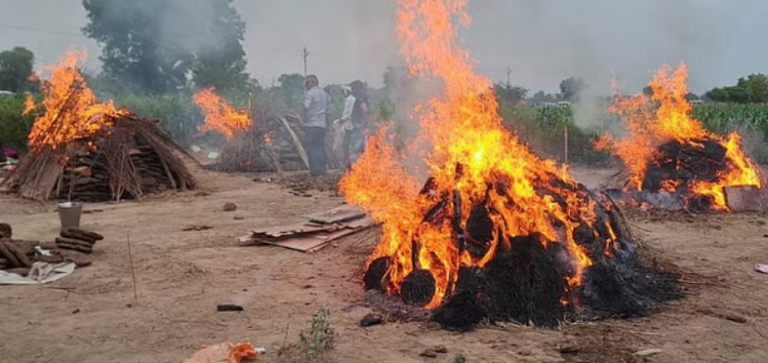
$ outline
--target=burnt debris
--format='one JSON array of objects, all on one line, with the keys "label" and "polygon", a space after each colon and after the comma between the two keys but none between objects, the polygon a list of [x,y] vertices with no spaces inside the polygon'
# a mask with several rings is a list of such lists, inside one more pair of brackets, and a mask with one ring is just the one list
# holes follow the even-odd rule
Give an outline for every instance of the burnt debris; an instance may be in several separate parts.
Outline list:
[{"label": "burnt debris", "polygon": [[715,211],[716,204],[713,196],[709,195],[697,194],[694,189],[697,184],[704,183],[716,183],[720,181],[721,176],[736,164],[727,154],[727,150],[721,141],[709,138],[687,140],[683,143],[673,140],[659,146],[653,161],[648,163],[640,188],[630,188],[629,181],[625,180],[621,189],[609,189],[605,191],[615,200],[633,205],[638,205],[647,208],[670,211],[679,211],[683,210],[699,213]]},{"label": "burnt debris", "polygon": [[[475,202],[466,221],[457,221],[452,209],[456,199],[453,193],[439,194],[432,191],[428,181],[421,195],[429,195],[435,207],[427,213],[423,223],[448,223],[455,237],[445,243],[456,243],[459,250],[465,249],[474,257],[481,256],[495,247],[493,258],[482,267],[460,267],[458,276],[438,307],[431,311],[431,319],[447,329],[464,331],[483,321],[512,321],[546,327],[553,327],[564,321],[638,317],[650,314],[659,303],[680,297],[675,277],[656,268],[644,265],[638,257],[636,246],[621,214],[608,195],[591,193],[582,185],[572,185],[565,183],[538,183],[545,186],[536,191],[540,195],[551,195],[563,210],[567,210],[566,198],[559,196],[558,191],[565,189],[576,194],[585,205],[592,201],[597,219],[590,225],[578,215],[570,217],[581,224],[572,235],[592,262],[582,272],[579,284],[568,284],[575,275],[574,261],[563,241],[552,241],[539,234],[519,236],[505,236],[508,243],[493,243],[494,236],[499,236],[490,217],[494,212],[487,200]],[[405,277],[398,294],[402,303],[417,308],[427,306],[434,296],[436,281],[429,270],[418,268]],[[387,291],[390,257],[380,257],[369,264],[364,278],[366,290]],[[505,194],[505,182],[492,183],[494,193]],[[562,223],[552,222],[561,236],[564,232]],[[520,207],[509,197],[509,208]],[[380,302],[392,301],[376,298]],[[559,180],[554,174],[551,180]],[[418,261],[414,259],[414,266],[418,266]]]}]

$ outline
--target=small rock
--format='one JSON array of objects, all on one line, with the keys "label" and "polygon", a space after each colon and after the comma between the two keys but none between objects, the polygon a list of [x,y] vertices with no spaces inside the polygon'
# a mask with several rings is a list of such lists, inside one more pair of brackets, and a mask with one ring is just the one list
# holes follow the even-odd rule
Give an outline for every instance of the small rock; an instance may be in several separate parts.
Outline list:
[{"label": "small rock", "polygon": [[420,356],[430,358],[436,358],[437,356],[436,352],[432,349],[434,348],[428,348],[426,349],[420,353]]},{"label": "small rock", "polygon": [[578,346],[571,344],[564,344],[559,347],[559,352],[562,354],[576,354],[580,352],[580,348]]},{"label": "small rock", "polygon": [[306,198],[312,197],[312,194],[306,193],[301,195],[303,197],[308,197]]},{"label": "small rock", "polygon": [[522,356],[529,356],[533,355],[533,352],[529,350],[522,350],[518,351],[518,354]]},{"label": "small rock", "polygon": [[443,345],[438,345],[433,348],[434,352],[444,354],[448,352],[447,348]]},{"label": "small rock", "polygon": [[77,309],[73,311],[72,314],[76,314],[80,312],[80,309]]},{"label": "small rock", "polygon": [[644,357],[654,355],[662,352],[662,350],[657,348],[653,348],[651,349],[647,349],[639,351],[633,354],[640,357]]},{"label": "small rock", "polygon": [[242,220],[245,218],[242,216],[234,216],[234,219],[237,220]]},{"label": "small rock", "polygon": [[237,209],[237,205],[236,204],[231,202],[228,202],[224,204],[223,209],[226,212],[234,211]]},{"label": "small rock", "polygon": [[132,308],[133,305],[129,303],[125,305],[129,308]]},{"label": "small rock", "polygon": [[378,314],[370,313],[372,314],[368,314],[361,320],[360,325],[363,327],[367,327],[382,324],[382,323],[384,319],[382,315]]}]

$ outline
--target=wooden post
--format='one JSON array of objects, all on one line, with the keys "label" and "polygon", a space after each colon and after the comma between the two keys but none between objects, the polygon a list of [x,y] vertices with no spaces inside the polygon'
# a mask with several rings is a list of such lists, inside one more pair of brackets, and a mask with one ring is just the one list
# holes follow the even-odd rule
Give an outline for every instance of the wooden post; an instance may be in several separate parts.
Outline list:
[{"label": "wooden post", "polygon": [[569,140],[568,133],[568,126],[565,126],[564,129],[564,164],[568,164],[569,155],[568,144],[568,138]]}]

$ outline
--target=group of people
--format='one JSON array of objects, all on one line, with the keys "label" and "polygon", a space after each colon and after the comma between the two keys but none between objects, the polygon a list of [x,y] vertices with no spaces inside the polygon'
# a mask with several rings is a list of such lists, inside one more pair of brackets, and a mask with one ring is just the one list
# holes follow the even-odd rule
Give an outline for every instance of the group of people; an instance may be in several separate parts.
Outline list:
[{"label": "group of people", "polygon": [[[307,152],[310,172],[311,176],[321,176],[327,174],[326,143],[326,130],[330,123],[331,97],[326,91],[320,88],[317,76],[309,75],[305,80],[304,121],[305,148]],[[350,89],[349,94],[346,98],[342,117],[337,121],[343,132],[343,161],[346,167],[350,168],[358,160],[364,149],[366,136],[371,112],[368,100],[366,87],[363,82],[356,80],[349,85]]]}]

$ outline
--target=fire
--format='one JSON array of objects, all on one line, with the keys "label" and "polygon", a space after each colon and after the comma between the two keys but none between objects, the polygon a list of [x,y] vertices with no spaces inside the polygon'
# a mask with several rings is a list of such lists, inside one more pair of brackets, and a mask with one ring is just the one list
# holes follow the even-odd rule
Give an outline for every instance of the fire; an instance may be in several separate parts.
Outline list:
[{"label": "fire", "polygon": [[[397,33],[402,46],[401,50],[413,73],[439,80],[444,85],[442,94],[417,108],[421,132],[401,154],[393,147],[386,128],[370,139],[365,152],[340,184],[349,203],[361,206],[383,226],[382,240],[367,264],[381,257],[388,257],[391,263],[387,274],[389,294],[399,293],[406,277],[415,271],[427,270],[435,280],[435,292],[426,307],[435,308],[453,291],[460,267],[483,267],[492,260],[497,250],[508,250],[517,236],[536,236],[543,245],[561,243],[572,264],[565,277],[569,290],[580,285],[582,274],[592,263],[585,250],[574,240],[574,233],[584,222],[591,228],[596,221],[594,200],[580,190],[564,168],[559,168],[554,161],[538,158],[501,125],[497,102],[490,90],[491,80],[476,73],[468,52],[457,45],[457,30],[451,19],[458,18],[465,27],[471,20],[465,10],[468,0],[398,0]],[[472,245],[483,245],[466,233],[467,222],[473,208],[486,208],[493,227],[482,253],[472,253]],[[426,163],[431,179],[423,190],[403,161],[407,157],[417,156]],[[435,214],[447,215],[453,224],[439,218]],[[607,250],[612,241],[606,240]]]},{"label": "fire", "polygon": [[236,133],[248,131],[253,124],[247,111],[236,109],[214,92],[216,88],[206,88],[193,95],[194,102],[202,109],[205,116],[204,124],[199,129],[200,134],[212,131],[217,131],[225,135],[230,140]]},{"label": "fire", "polygon": [[[705,143],[713,142],[723,147],[726,164],[722,169],[718,170],[713,181],[706,181],[693,179],[685,180],[670,178],[661,181],[659,189],[670,193],[679,192],[682,188],[693,197],[707,196],[711,198],[715,209],[728,210],[724,192],[724,187],[739,186],[752,186],[761,187],[761,178],[755,164],[744,154],[739,134],[735,132],[725,137],[708,132],[700,121],[693,119],[691,115],[692,107],[686,98],[688,94],[687,83],[688,74],[686,65],[682,62],[677,69],[673,70],[668,66],[664,66],[658,71],[650,85],[652,95],[642,94],[630,97],[616,97],[609,109],[623,120],[627,132],[625,137],[616,138],[608,134],[604,135],[596,145],[597,149],[611,149],[613,153],[621,159],[630,173],[629,188],[639,191],[643,191],[649,168],[667,162],[670,155],[660,152],[660,146],[670,141],[702,151],[706,148]],[[678,159],[676,169],[683,168]]]},{"label": "fire", "polygon": [[88,86],[78,67],[87,57],[86,53],[71,50],[65,54],[60,63],[46,68],[50,73],[50,78],[41,82],[41,90],[43,97],[41,103],[37,104],[30,94],[27,98],[24,115],[38,109],[43,111],[35,120],[28,138],[30,147],[37,148],[44,146],[49,146],[53,148],[64,146],[76,140],[86,138],[104,129],[111,124],[114,116],[118,116],[125,112],[116,109],[112,101],[102,103],[98,102],[94,93]]}]

